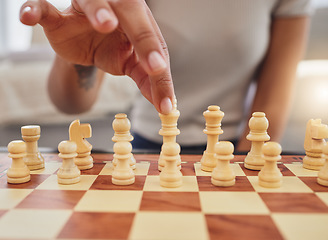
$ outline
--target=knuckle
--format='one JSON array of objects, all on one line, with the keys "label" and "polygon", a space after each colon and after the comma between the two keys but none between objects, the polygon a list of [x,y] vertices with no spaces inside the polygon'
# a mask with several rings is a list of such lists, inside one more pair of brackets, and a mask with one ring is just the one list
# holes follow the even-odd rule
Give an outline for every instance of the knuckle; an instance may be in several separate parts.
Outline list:
[{"label": "knuckle", "polygon": [[134,41],[135,39],[135,43],[141,43],[145,41],[151,40],[152,42],[155,38],[156,40],[156,36],[154,32],[150,30],[145,29],[143,30],[142,30],[136,35]]}]

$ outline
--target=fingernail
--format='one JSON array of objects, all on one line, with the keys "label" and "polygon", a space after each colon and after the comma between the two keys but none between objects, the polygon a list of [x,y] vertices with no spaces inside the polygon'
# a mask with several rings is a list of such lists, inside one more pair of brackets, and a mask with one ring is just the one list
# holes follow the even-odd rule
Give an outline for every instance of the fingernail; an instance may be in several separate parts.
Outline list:
[{"label": "fingernail", "polygon": [[29,12],[31,12],[32,8],[30,6],[26,6],[23,10],[22,12],[24,13]]},{"label": "fingernail", "polygon": [[173,105],[172,107],[172,103],[170,99],[170,98],[167,97],[163,99],[162,100],[160,104],[160,109],[162,114],[168,114],[172,111]]},{"label": "fingernail", "polygon": [[112,19],[111,15],[108,11],[107,9],[101,8],[103,9],[99,9],[96,14],[97,21],[101,24],[106,23],[104,22],[112,21]]},{"label": "fingernail", "polygon": [[164,69],[168,66],[167,65],[165,61],[161,55],[156,51],[152,51],[149,55],[148,58],[149,64],[153,72],[159,71]]}]

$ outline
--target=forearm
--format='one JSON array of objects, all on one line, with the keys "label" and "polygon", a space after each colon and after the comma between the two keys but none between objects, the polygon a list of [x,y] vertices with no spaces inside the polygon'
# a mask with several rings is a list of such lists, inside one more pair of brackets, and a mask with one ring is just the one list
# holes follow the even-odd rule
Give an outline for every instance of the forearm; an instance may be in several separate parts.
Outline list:
[{"label": "forearm", "polygon": [[[306,36],[308,29],[308,23],[309,21],[307,17],[299,17],[301,18],[282,19],[274,20],[271,31],[272,35],[268,51],[257,80],[257,89],[253,104],[251,108],[251,113],[256,111],[265,112],[269,122],[269,127],[268,132],[272,141],[279,141],[283,135],[288,118],[292,101],[295,82],[295,76],[297,65],[302,57],[306,43]],[[246,125],[244,132],[240,140],[238,150],[245,151],[250,148],[250,142],[245,138],[249,131],[248,125]]]},{"label": "forearm", "polygon": [[92,66],[83,66],[70,63],[57,56],[56,55],[48,80],[48,90],[50,98],[54,104],[60,111],[71,114],[78,114],[89,110],[96,100],[101,85],[103,73]]}]

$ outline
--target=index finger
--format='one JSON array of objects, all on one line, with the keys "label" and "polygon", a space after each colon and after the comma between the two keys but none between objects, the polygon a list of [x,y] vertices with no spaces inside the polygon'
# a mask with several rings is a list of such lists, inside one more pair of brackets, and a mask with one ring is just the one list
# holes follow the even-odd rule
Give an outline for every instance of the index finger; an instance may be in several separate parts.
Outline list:
[{"label": "index finger", "polygon": [[169,56],[165,41],[158,26],[145,2],[136,0],[125,0],[123,1],[117,1],[112,5],[115,12],[119,19],[120,25],[134,47],[142,66],[148,74],[151,86],[152,103],[159,112],[166,114],[172,110],[172,102],[174,98],[174,89],[169,64]]}]

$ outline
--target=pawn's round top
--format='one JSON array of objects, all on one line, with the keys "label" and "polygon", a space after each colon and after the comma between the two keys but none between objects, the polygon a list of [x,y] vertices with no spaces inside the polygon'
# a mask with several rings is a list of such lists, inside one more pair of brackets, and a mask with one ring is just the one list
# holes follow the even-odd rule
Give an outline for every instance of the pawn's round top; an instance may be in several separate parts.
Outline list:
[{"label": "pawn's round top", "polygon": [[41,131],[40,126],[38,125],[29,125],[21,127],[21,134],[24,136],[33,136],[40,135]]},{"label": "pawn's round top", "polygon": [[77,150],[77,146],[75,142],[71,141],[63,141],[59,143],[58,147],[58,151],[63,154],[68,154],[75,153]]},{"label": "pawn's round top", "polygon": [[228,141],[218,141],[220,142],[216,143],[215,148],[215,153],[217,153],[219,155],[229,155],[233,153],[234,149],[234,147],[232,143]]},{"label": "pawn's round top", "polygon": [[162,152],[166,155],[171,156],[175,156],[179,154],[180,152],[180,145],[178,143],[174,142],[167,142],[162,145]]},{"label": "pawn's round top", "polygon": [[129,119],[128,119],[126,114],[122,113],[120,113],[115,115],[115,118],[112,124],[113,130],[116,132],[126,132],[130,130],[131,126]]},{"label": "pawn's round top", "polygon": [[254,112],[252,115],[251,119],[249,121],[249,127],[251,131],[255,132],[260,131],[260,132],[265,131],[268,129],[269,123],[266,117],[265,113],[261,112]]},{"label": "pawn's round top", "polygon": [[266,144],[265,142],[262,148],[262,153],[267,156],[276,156],[281,154],[282,150],[281,145],[279,143],[275,142],[267,142]]},{"label": "pawn's round top", "polygon": [[125,142],[125,141],[123,142],[116,142],[113,147],[113,150],[115,154],[124,155],[131,153],[132,149],[132,146],[130,142]]},{"label": "pawn's round top", "polygon": [[12,141],[8,144],[7,149],[8,147],[8,152],[12,154],[18,154],[26,152],[26,143],[24,141],[20,140],[16,140]]}]

